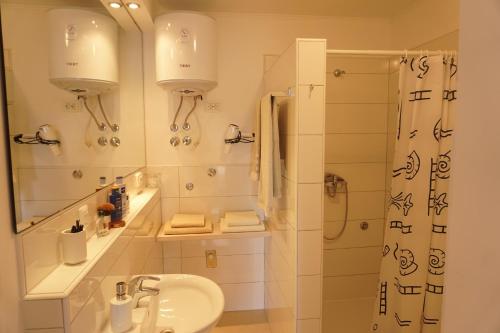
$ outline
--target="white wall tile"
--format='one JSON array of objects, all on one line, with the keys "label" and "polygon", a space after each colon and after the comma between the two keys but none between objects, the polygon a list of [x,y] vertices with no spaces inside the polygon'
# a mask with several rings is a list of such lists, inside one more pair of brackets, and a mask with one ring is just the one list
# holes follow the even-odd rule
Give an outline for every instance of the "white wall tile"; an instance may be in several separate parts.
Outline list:
[{"label": "white wall tile", "polygon": [[362,299],[357,299],[338,301],[325,301],[323,309],[323,332],[333,332],[352,333],[369,332],[371,329],[371,324],[374,302],[374,298],[360,298]]},{"label": "white wall tile", "polygon": [[[381,246],[383,242],[384,232],[384,219],[372,220],[364,219],[366,220],[352,220],[348,221],[342,236],[333,241],[324,241],[324,248],[327,249],[360,247],[373,246]],[[326,222],[324,225],[324,234],[331,237],[339,234],[344,223],[343,221],[337,221],[333,222]],[[366,223],[368,223],[368,227],[365,231],[361,227],[361,223]]]},{"label": "white wall tile", "polygon": [[299,86],[297,95],[298,105],[298,124],[299,134],[323,134],[325,125],[325,86],[313,86],[311,90],[311,86]]},{"label": "white wall tile", "polygon": [[313,276],[298,276],[298,319],[307,319],[320,318],[321,304],[321,275],[315,275]]},{"label": "white wall tile", "polygon": [[253,283],[223,284],[219,285],[223,292],[225,299],[225,311],[234,311],[257,310],[264,309],[264,282],[255,282]]},{"label": "white wall tile", "polygon": [[257,208],[256,200],[257,200],[256,196],[229,196],[227,197],[204,197],[180,198],[180,203],[179,212],[186,213],[198,213],[205,214],[206,218],[216,222],[218,221],[220,217],[223,217],[226,211],[253,210]]},{"label": "white wall tile", "polygon": [[246,283],[250,282],[263,281],[264,277],[264,254],[252,254],[248,255],[217,256],[218,263],[217,268],[206,268],[206,256],[198,257],[182,258],[182,272],[186,274],[192,274],[206,277],[220,284],[229,283]]},{"label": "white wall tile", "polygon": [[[179,167],[180,197],[196,197],[219,196],[243,196],[256,195],[257,183],[250,179],[250,165],[221,165],[217,166],[213,166]],[[207,174],[210,167],[216,169],[216,175],[211,177]],[[187,183],[191,183],[195,186],[191,191],[186,189]]]},{"label": "white wall tile", "polygon": [[298,230],[316,230],[321,229],[323,221],[323,188],[323,184],[298,184]]},{"label": "white wall tile", "polygon": [[366,57],[340,56],[336,55],[327,55],[327,73],[333,73],[336,69],[340,69],[345,71],[349,74],[387,74],[389,70],[389,62],[387,58]]},{"label": "white wall tile", "polygon": [[316,275],[321,273],[322,243],[322,233],[320,229],[315,231],[298,231],[298,275]]},{"label": "white wall tile", "polygon": [[222,255],[226,256],[233,255],[260,254],[264,254],[264,238],[246,238],[242,239],[224,239],[204,240],[182,241],[182,258],[191,257],[205,257],[205,250],[216,250],[218,255]]},{"label": "white wall tile", "polygon": [[160,179],[161,198],[174,197],[179,197],[179,168],[175,166],[148,166],[147,169],[148,174],[155,175],[159,175]]},{"label": "white wall tile", "polygon": [[[371,219],[377,219],[384,218],[385,212],[384,206],[385,198],[385,191],[373,191],[369,192],[349,192],[348,220]],[[324,212],[326,221],[343,221],[345,214],[345,193],[339,192],[333,199],[325,194],[325,210]]]},{"label": "white wall tile", "polygon": [[325,157],[326,163],[339,163],[376,162],[385,162],[386,158],[386,134],[327,134],[325,139],[327,148],[325,152]]},{"label": "white wall tile", "polygon": [[298,71],[297,76],[299,85],[303,84],[306,85],[312,84],[317,85],[325,85],[326,59],[326,40],[299,40],[297,44],[298,48],[297,50],[298,54],[297,58],[298,64]]},{"label": "white wall tile", "polygon": [[326,104],[325,117],[325,133],[333,134],[350,133],[385,133],[387,130],[387,121],[386,117],[388,110],[388,104],[361,104]]},{"label": "white wall tile", "polygon": [[382,247],[365,247],[363,248],[337,249],[324,251],[323,268],[324,276],[337,276],[363,274],[369,274],[378,273],[380,269],[380,264],[382,256]]},{"label": "white wall tile", "polygon": [[167,241],[169,242],[164,242],[162,243],[163,255],[164,258],[179,258],[182,256],[181,253],[181,242],[179,241]]},{"label": "white wall tile", "polygon": [[364,275],[355,275],[331,277],[324,277],[323,282],[323,300],[333,300],[348,299],[368,297],[375,298],[377,292],[379,274],[366,274]]},{"label": "white wall tile", "polygon": [[24,321],[23,321],[25,329],[52,328],[63,327],[63,309],[61,300],[35,300],[33,301],[24,301],[22,304],[22,308]]},{"label": "white wall tile", "polygon": [[297,333],[321,333],[320,329],[321,323],[320,319],[302,319],[297,321]]},{"label": "white wall tile", "polygon": [[386,163],[348,163],[344,164],[325,164],[325,172],[332,173],[340,176],[347,181],[349,191],[385,191],[385,183]]},{"label": "white wall tile", "polygon": [[300,135],[298,139],[298,183],[323,183],[323,145],[323,135]]},{"label": "white wall tile", "polygon": [[163,265],[163,269],[165,274],[181,274],[182,272],[182,259],[180,258],[165,258],[164,261]]},{"label": "white wall tile", "polygon": [[327,82],[326,99],[327,103],[388,103],[388,76],[384,74],[346,74],[340,77],[336,77],[331,73],[327,73]]},{"label": "white wall tile", "polygon": [[162,219],[163,223],[165,223],[171,220],[171,219],[175,214],[180,212],[180,200],[177,196],[176,198],[162,198]]}]

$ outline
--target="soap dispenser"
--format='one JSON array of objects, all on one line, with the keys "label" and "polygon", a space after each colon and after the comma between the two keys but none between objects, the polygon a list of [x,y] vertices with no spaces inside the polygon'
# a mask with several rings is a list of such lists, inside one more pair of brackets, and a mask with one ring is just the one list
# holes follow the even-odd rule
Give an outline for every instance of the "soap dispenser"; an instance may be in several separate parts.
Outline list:
[{"label": "soap dispenser", "polygon": [[126,286],[125,282],[118,282],[116,285],[116,296],[110,302],[110,316],[111,326],[112,332],[116,333],[120,333],[125,332],[132,327],[132,297],[126,294]]}]

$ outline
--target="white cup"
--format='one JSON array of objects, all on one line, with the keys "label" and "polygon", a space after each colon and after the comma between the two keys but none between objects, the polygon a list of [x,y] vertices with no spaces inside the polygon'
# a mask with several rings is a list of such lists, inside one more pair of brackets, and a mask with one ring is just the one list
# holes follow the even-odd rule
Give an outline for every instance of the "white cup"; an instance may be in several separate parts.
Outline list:
[{"label": "white cup", "polygon": [[86,230],[85,226],[82,231],[75,233],[71,233],[71,228],[63,230],[61,233],[62,246],[63,258],[64,263],[74,265],[82,262],[87,259],[87,253]]}]

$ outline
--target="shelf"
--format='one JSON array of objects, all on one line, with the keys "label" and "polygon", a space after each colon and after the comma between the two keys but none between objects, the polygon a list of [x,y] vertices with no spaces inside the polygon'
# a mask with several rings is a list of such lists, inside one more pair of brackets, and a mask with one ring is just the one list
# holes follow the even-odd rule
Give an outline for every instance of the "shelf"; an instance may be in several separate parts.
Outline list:
[{"label": "shelf", "polygon": [[231,239],[254,238],[265,238],[271,236],[271,232],[266,224],[266,230],[264,231],[248,232],[222,233],[219,227],[219,223],[214,223],[213,227],[213,231],[211,233],[197,234],[170,235],[163,234],[163,228],[161,228],[159,233],[157,237],[157,242],[181,241],[188,240],[201,240],[224,239]]},{"label": "shelf", "polygon": [[152,189],[148,188],[138,195],[133,198],[130,203],[130,213],[124,218],[126,225],[125,227],[112,229],[106,237],[98,237],[94,234],[87,242],[87,260],[81,264],[75,265],[67,265],[62,263],[44,279],[26,294],[24,300],[51,299],[57,299],[67,297],[112,245],[134,220],[149,204],[159,200],[159,193],[158,189]]}]

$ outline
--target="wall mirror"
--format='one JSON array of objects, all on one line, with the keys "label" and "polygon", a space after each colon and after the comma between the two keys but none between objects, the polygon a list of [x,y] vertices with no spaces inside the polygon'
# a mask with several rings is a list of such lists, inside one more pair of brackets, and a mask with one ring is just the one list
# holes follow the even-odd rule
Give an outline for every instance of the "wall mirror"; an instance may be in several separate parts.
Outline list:
[{"label": "wall mirror", "polygon": [[116,176],[126,176],[145,165],[142,40],[141,33],[120,1],[115,2],[116,8],[108,9],[109,1],[87,0],[0,0],[6,95],[8,135],[12,176],[12,194],[15,210],[15,230],[19,233],[93,193],[103,185],[112,183]]}]

